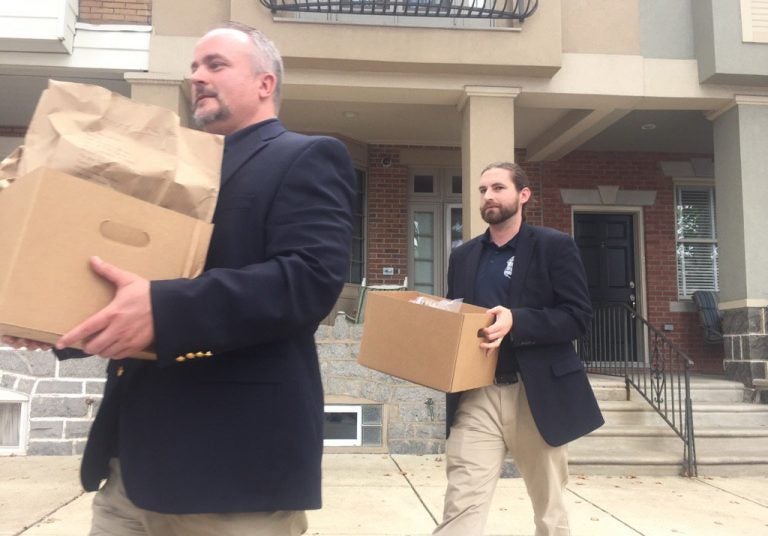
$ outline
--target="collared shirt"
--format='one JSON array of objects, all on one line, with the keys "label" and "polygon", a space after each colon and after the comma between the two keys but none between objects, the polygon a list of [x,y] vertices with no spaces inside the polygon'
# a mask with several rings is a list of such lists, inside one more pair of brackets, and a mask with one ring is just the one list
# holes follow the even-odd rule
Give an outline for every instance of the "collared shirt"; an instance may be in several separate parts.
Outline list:
[{"label": "collared shirt", "polygon": [[[511,279],[514,275],[515,256],[519,234],[514,237],[505,244],[498,246],[491,241],[489,229],[481,239],[482,245],[482,250],[475,281],[475,295],[474,304],[483,307],[491,308],[500,305],[509,307],[509,296]],[[496,371],[496,376],[518,372],[519,368],[514,353],[509,336],[505,336],[500,347],[499,358]]]}]

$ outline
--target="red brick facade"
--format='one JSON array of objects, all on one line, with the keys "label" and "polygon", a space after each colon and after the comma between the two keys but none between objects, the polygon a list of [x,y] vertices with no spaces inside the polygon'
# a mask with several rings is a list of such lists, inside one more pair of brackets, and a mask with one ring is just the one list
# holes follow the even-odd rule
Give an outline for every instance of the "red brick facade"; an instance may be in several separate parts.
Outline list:
[{"label": "red brick facade", "polygon": [[[526,163],[522,152],[517,159],[530,175],[534,193],[533,202],[527,207],[526,216],[530,224],[550,226],[572,234],[572,208],[563,203],[559,189],[594,189],[600,185],[619,185],[622,190],[651,190],[656,192],[655,204],[644,208],[642,214],[645,243],[646,306],[648,320],[656,328],[670,323],[674,329],[664,334],[696,362],[695,371],[703,373],[723,373],[723,349],[721,345],[704,345],[696,312],[670,312],[670,303],[678,301],[677,288],[673,179],[661,173],[659,161],[687,160],[696,155],[683,155],[636,153],[607,153],[575,152],[559,161]],[[370,283],[383,283],[381,275],[383,266],[393,266],[403,274],[408,272],[408,220],[407,200],[409,177],[409,169],[400,163],[400,146],[372,146],[369,151],[367,233],[367,278]],[[381,161],[388,157],[390,165],[384,168]]]},{"label": "red brick facade", "polygon": [[81,22],[103,24],[103,23],[132,24],[148,25],[151,24],[151,16],[152,4],[151,0],[80,0],[79,6],[79,15],[78,20]]}]

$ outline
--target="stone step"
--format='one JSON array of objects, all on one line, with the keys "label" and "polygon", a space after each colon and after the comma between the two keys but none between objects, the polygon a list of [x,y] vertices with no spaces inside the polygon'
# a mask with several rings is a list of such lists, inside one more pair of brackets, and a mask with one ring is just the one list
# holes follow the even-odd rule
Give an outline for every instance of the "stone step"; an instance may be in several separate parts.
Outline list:
[{"label": "stone step", "polygon": [[[646,400],[632,386],[627,399],[623,378],[590,374],[590,380],[606,421],[603,427],[569,445],[570,470],[572,474],[618,475],[680,475],[683,470],[683,442]],[[716,476],[768,474],[768,405],[745,403],[745,388],[743,384],[715,377],[693,376],[690,381],[699,474]],[[674,389],[667,389],[663,395],[670,402],[684,397],[681,387],[676,384]],[[646,386],[651,387],[648,379]]]},{"label": "stone step", "polygon": [[[751,390],[746,388],[742,383],[723,379],[718,377],[692,376],[690,380],[691,398],[694,403],[743,402],[751,399],[753,395]],[[589,374],[590,382],[598,400],[626,400],[625,378],[596,374]],[[666,398],[684,398],[684,386],[683,379],[675,377],[674,384],[667,383]],[[654,389],[650,376],[639,377],[635,377],[634,381],[650,393]],[[642,396],[632,386],[629,392],[630,400],[642,400]]]},{"label": "stone step", "polygon": [[[768,405],[764,404],[737,403],[725,404],[695,403],[693,407],[694,427],[716,427],[722,425],[738,427],[751,427],[764,428],[768,427]],[[646,401],[598,401],[607,425],[660,425],[665,422]]]}]

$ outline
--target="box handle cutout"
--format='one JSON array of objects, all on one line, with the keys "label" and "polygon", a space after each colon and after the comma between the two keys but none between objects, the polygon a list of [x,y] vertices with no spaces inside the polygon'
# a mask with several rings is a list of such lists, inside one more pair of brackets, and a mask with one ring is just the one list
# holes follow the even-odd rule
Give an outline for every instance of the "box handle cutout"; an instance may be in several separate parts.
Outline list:
[{"label": "box handle cutout", "polygon": [[144,247],[148,246],[150,242],[150,238],[149,234],[142,230],[125,224],[108,220],[103,220],[100,225],[100,234],[104,237],[115,242],[135,247]]}]

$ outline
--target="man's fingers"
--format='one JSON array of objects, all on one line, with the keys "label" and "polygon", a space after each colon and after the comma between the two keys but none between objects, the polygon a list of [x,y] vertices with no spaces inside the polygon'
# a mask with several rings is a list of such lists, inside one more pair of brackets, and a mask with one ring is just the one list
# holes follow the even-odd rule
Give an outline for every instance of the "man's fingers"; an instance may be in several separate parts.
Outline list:
[{"label": "man's fingers", "polygon": [[[61,349],[69,347],[78,342],[92,337],[102,331],[108,324],[107,315],[102,311],[90,317],[58,339],[55,345],[56,349]],[[85,350],[89,352],[90,350]]]},{"label": "man's fingers", "polygon": [[111,282],[118,287],[128,283],[132,278],[133,274],[117,267],[101,259],[100,257],[95,256],[90,259],[91,267],[97,274]]},{"label": "man's fingers", "polygon": [[52,345],[43,342],[27,339],[9,336],[2,336],[2,342],[16,349],[25,348],[32,350],[51,350]]}]

